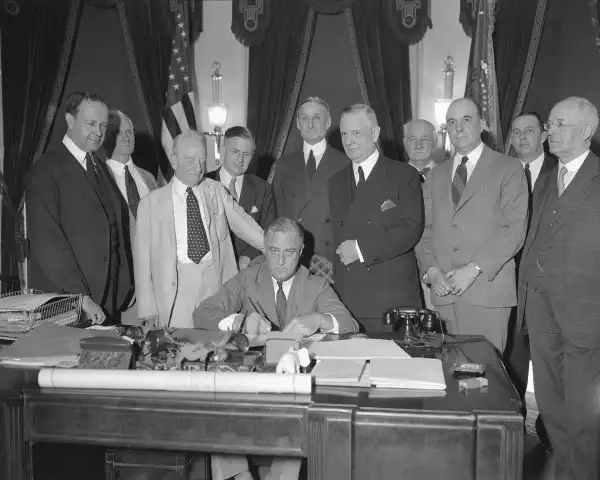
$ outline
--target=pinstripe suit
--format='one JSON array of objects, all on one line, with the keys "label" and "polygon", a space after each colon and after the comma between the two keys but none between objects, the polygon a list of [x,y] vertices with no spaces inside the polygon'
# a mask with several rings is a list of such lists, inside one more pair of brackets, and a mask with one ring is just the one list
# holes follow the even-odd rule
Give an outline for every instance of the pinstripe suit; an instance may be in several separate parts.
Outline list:
[{"label": "pinstripe suit", "polygon": [[521,247],[525,238],[528,204],[528,189],[523,167],[517,159],[495,152],[485,146],[455,209],[451,194],[453,162],[448,160],[431,171],[424,186],[425,229],[417,250],[420,269],[423,274],[431,267],[437,267],[446,272],[472,262],[481,268],[482,272],[462,296],[450,294],[441,298],[431,291],[432,302],[443,317],[450,310],[460,312],[460,318],[456,318],[456,325],[447,325],[463,333],[484,335],[502,351],[505,342],[510,307],[516,304],[515,264],[513,258]]}]

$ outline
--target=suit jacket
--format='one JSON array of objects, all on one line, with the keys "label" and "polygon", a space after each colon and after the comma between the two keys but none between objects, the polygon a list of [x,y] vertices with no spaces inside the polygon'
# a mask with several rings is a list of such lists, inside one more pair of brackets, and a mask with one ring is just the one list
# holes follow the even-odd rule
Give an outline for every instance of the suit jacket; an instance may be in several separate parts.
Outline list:
[{"label": "suit jacket", "polygon": [[[346,240],[357,240],[365,262],[358,260],[347,266],[343,265],[336,254],[334,265],[334,286],[341,299],[356,318],[380,318],[385,309],[397,306],[421,306],[421,297],[417,266],[413,249],[421,237],[423,226],[423,208],[420,177],[417,171],[406,163],[395,161],[380,155],[358,197],[352,202],[351,193],[355,180],[351,164],[333,176],[329,183],[329,192],[334,242],[336,247]],[[394,204],[393,208],[384,209],[385,202]]]},{"label": "suit jacket", "polygon": [[205,300],[198,306],[193,315],[195,328],[217,330],[219,321],[233,313],[251,313],[257,311],[254,307],[261,311],[256,312],[267,318],[276,328],[283,330],[292,319],[316,313],[333,315],[338,323],[340,334],[358,331],[358,326],[346,308],[340,301],[333,289],[323,277],[311,275],[305,267],[300,266],[294,278],[287,302],[285,325],[279,325],[276,309],[275,292],[271,275],[266,264],[262,262],[249,267],[243,270],[224,284],[217,294]]},{"label": "suit jacket", "polygon": [[[47,292],[60,292],[89,295],[96,303],[100,304],[108,282],[111,251],[110,225],[106,210],[97,190],[91,184],[84,169],[62,143],[56,148],[45,153],[35,164],[29,174],[26,187],[27,199],[27,232],[30,246],[29,269],[29,287]],[[129,300],[133,287],[127,213],[108,168],[103,162],[96,161],[99,182],[104,182],[110,195],[104,202],[111,201],[118,225],[119,251],[117,298],[117,308],[122,308]],[[111,305],[104,305],[112,315]]]},{"label": "suit jacket", "polygon": [[[271,186],[264,180],[250,173],[247,173],[243,175],[241,195],[238,202],[243,209],[265,230],[275,220],[276,216],[275,204]],[[241,239],[234,235],[234,246],[237,257],[246,256],[252,259],[260,255],[262,253]],[[220,169],[206,174],[206,177],[220,182]]]},{"label": "suit jacket", "polygon": [[482,272],[461,297],[450,295],[439,297],[431,290],[432,304],[437,305],[448,305],[460,300],[468,304],[489,307],[509,307],[516,304],[516,286],[514,257],[523,244],[526,232],[529,194],[524,170],[519,160],[496,152],[484,146],[481,156],[467,183],[456,209],[453,204],[451,193],[453,170],[453,159],[449,160],[433,169],[428,176],[424,186],[425,226],[423,236],[417,249],[421,272],[425,273],[432,266],[438,267],[445,272],[472,262],[479,266]]},{"label": "suit jacket", "polygon": [[[540,186],[538,205],[533,214],[529,233],[522,253],[518,311],[519,318],[522,318],[527,298],[527,284],[532,281],[531,274],[537,271],[535,260],[543,255],[545,285],[552,300],[553,309],[559,321],[569,317],[575,320],[567,328],[581,329],[586,342],[591,342],[595,349],[600,342],[600,297],[598,293],[600,289],[600,210],[600,159],[590,152],[577,173],[556,204],[549,236],[541,243],[535,240],[539,230],[545,203],[557,192],[558,164],[545,178],[544,184]],[[569,336],[570,330],[564,332]]]},{"label": "suit jacket", "polygon": [[[165,324],[169,323],[178,288],[178,266],[173,207],[172,183],[149,193],[139,204],[134,250],[134,258],[137,304],[140,318],[155,315]],[[197,287],[209,296],[216,293],[221,286],[238,272],[237,264],[234,254],[229,228],[257,249],[263,249],[263,232],[259,225],[238,205],[220,183],[204,178],[200,185],[200,200],[204,205],[206,214],[207,234],[212,254],[212,261],[207,267],[213,269],[213,274],[205,277],[211,281]]]},{"label": "suit jacket", "polygon": [[277,161],[273,183],[273,187],[278,215],[296,220],[302,225],[305,231],[305,240],[304,254],[308,259],[315,253],[325,257],[332,263],[336,257],[331,224],[329,201],[327,192],[328,182],[331,177],[349,164],[349,159],[344,155],[328,145],[311,182],[308,177],[304,156],[302,151],[285,156]]}]

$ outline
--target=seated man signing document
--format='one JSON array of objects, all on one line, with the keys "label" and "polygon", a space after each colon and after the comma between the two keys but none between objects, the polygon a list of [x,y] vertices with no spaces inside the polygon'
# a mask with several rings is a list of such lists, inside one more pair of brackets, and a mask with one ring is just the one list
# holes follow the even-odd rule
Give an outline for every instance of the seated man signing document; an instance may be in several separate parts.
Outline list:
[{"label": "seated man signing document", "polygon": [[[325,278],[311,275],[307,269],[299,264],[304,244],[304,234],[301,226],[293,220],[281,217],[275,220],[265,231],[264,241],[266,262],[259,263],[242,270],[223,285],[218,293],[200,303],[193,314],[195,328],[200,328],[238,331],[245,317],[242,333],[253,334],[264,334],[273,329],[300,333],[304,336],[309,336],[317,332],[332,333],[358,332],[358,325]],[[225,456],[212,455],[213,480],[224,480],[232,477],[236,480],[249,480],[253,478],[248,470],[248,464],[244,456],[231,455]],[[299,459],[275,458],[272,463],[270,472],[266,478],[276,480],[297,479],[301,463]]]},{"label": "seated man signing document", "polygon": [[217,293],[200,303],[193,314],[195,328],[238,331],[244,320],[243,333],[254,334],[264,334],[273,329],[309,336],[317,332],[340,334],[358,331],[358,325],[324,277],[311,275],[307,269],[299,264],[303,248],[304,234],[301,226],[293,220],[279,217],[266,229],[264,239],[266,262],[256,264],[240,272],[225,283]]}]

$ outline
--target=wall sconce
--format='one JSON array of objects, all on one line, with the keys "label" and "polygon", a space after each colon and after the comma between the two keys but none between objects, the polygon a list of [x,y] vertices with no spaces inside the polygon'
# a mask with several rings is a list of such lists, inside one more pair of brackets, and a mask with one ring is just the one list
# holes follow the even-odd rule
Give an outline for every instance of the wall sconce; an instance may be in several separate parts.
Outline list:
[{"label": "wall sconce", "polygon": [[223,129],[226,123],[228,110],[226,105],[221,101],[222,81],[222,76],[219,70],[222,66],[216,61],[212,64],[213,72],[211,77],[212,83],[212,90],[213,100],[212,104],[208,105],[208,116],[210,124],[213,128],[213,132],[205,132],[206,135],[215,135],[215,162],[218,167],[220,163],[220,150],[222,141]]},{"label": "wall sconce", "polygon": [[446,117],[447,111],[452,101],[453,93],[454,70],[453,65],[453,59],[451,56],[447,56],[444,61],[444,68],[442,71],[444,75],[444,96],[435,101],[435,117],[439,127],[438,132],[441,136],[441,146],[446,152],[450,149],[447,143],[447,132]]}]

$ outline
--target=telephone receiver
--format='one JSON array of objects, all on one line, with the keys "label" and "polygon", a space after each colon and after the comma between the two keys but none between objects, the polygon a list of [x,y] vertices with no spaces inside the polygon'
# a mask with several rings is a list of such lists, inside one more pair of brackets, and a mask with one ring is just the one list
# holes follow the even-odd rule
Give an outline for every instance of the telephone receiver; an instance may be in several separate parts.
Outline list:
[{"label": "telephone receiver", "polygon": [[418,337],[422,334],[442,333],[441,324],[435,311],[431,310],[412,307],[394,307],[385,311],[382,320],[383,325],[391,325],[394,331],[402,332],[406,336]]}]

